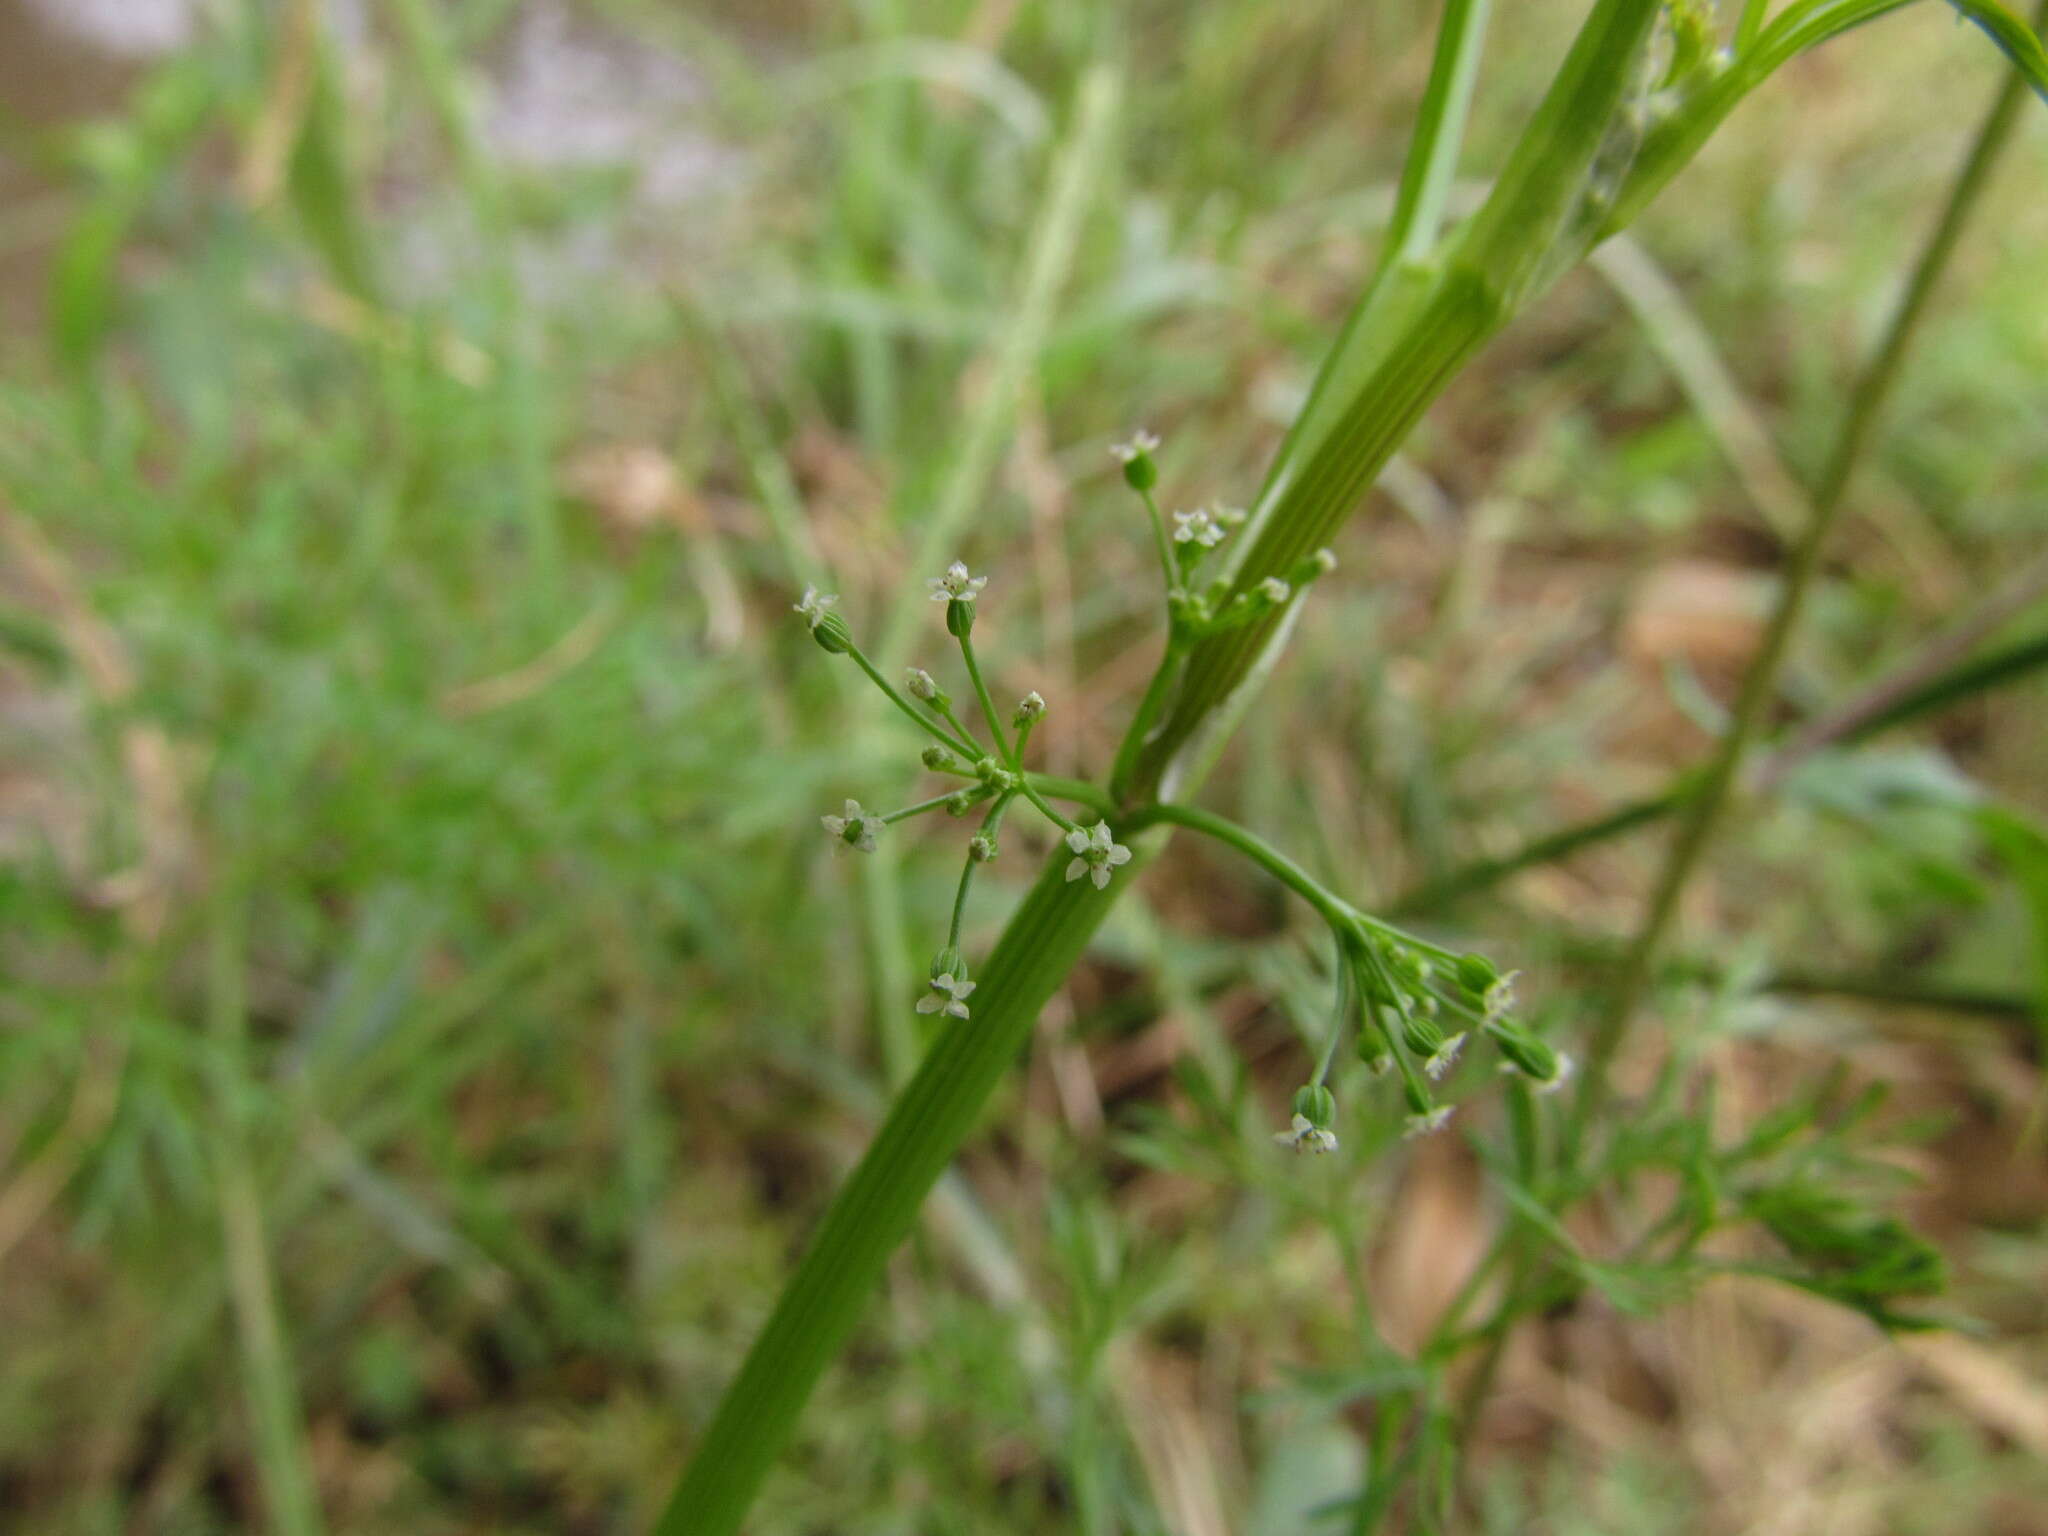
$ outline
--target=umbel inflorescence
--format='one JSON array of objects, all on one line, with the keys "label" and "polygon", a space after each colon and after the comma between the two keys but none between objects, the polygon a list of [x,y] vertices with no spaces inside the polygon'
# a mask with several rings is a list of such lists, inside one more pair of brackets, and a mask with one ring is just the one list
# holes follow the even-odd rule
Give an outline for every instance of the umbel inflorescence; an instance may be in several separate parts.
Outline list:
[{"label": "umbel inflorescence", "polygon": [[[970,1027],[976,986],[960,947],[963,919],[975,872],[998,856],[1003,816],[1020,800],[1057,829],[1066,853],[1065,879],[1105,890],[1134,855],[1110,824],[1113,813],[1131,834],[1162,823],[1187,827],[1231,845],[1288,884],[1323,916],[1335,942],[1336,1007],[1314,1074],[1294,1095],[1290,1126],[1274,1139],[1299,1152],[1337,1151],[1336,1100],[1328,1081],[1342,1041],[1351,1038],[1364,1068],[1374,1076],[1399,1071],[1410,1136],[1440,1129],[1453,1111],[1434,1096],[1475,1035],[1491,1040],[1507,1070],[1548,1091],[1564,1081],[1571,1063],[1512,1017],[1513,981],[1481,956],[1451,951],[1360,912],[1242,827],[1206,812],[1163,802],[1118,807],[1095,785],[1030,772],[1025,765],[1028,743],[1048,707],[1038,692],[1027,693],[1005,716],[994,703],[973,643],[978,600],[989,582],[957,560],[926,583],[957,646],[986,742],[965,720],[930,671],[909,666],[899,687],[880,673],[836,610],[838,598],[810,586],[795,607],[822,650],[850,657],[894,707],[931,739],[921,761],[933,773],[965,782],[891,813],[870,812],[852,799],[820,821],[837,848],[872,853],[887,827],[939,809],[954,817],[982,816],[968,842],[944,944],[931,962],[915,1011]],[[1160,676],[1167,679],[1194,642],[1282,609],[1336,563],[1328,550],[1318,550],[1278,576],[1235,590],[1227,574],[1205,579],[1204,562],[1246,518],[1221,504],[1163,517],[1155,501],[1157,437],[1142,431],[1111,450],[1146,511],[1164,579],[1167,640]],[[1127,740],[1141,740],[1164,695],[1156,686],[1142,704]],[[1086,826],[1057,810],[1054,800],[1081,806],[1094,819]]]}]

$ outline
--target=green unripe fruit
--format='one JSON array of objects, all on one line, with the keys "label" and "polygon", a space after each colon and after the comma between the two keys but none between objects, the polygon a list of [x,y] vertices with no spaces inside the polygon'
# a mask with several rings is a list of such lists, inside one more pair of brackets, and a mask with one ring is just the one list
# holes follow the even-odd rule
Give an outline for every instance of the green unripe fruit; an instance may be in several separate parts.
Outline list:
[{"label": "green unripe fruit", "polygon": [[1296,1091],[1292,1103],[1292,1113],[1301,1116],[1317,1129],[1326,1130],[1332,1126],[1336,1112],[1334,1096],[1328,1088],[1320,1085],[1304,1085]]}]

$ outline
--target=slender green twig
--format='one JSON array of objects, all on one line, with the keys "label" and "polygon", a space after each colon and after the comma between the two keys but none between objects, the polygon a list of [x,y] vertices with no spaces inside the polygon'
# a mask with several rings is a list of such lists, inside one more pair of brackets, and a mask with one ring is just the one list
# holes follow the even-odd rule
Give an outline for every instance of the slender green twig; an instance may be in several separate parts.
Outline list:
[{"label": "slender green twig", "polygon": [[[2036,635],[1987,651],[1901,690],[1901,677],[1918,672],[1915,661],[1859,690],[1816,722],[1827,729],[1805,730],[1761,759],[1754,779],[1758,794],[1775,787],[1812,754],[1830,746],[1854,744],[1938,712],[1964,700],[2021,680],[2048,667],[2048,635]],[[1534,839],[1506,855],[1469,862],[1424,882],[1394,900],[1387,909],[1393,917],[1435,910],[1456,899],[1490,887],[1523,870],[1562,860],[1585,848],[1652,824],[1682,807],[1700,778],[1697,770],[1687,770],[1659,792]]]},{"label": "slender green twig", "polygon": [[2021,76],[2010,72],[1965,159],[1939,219],[1920,256],[1881,343],[1853,387],[1847,412],[1813,498],[1813,515],[1792,551],[1758,654],[1746,672],[1725,733],[1685,806],[1684,818],[1667,855],[1647,913],[1594,1030],[1571,1122],[1581,1128],[1606,1094],[1607,1069],[1641,999],[1660,948],[1673,924],[1681,897],[1702,860],[1748,752],[1765,721],[1789,647],[1847,489],[1897,377],[1903,358],[1989,175],[2014,126],[2027,89]]},{"label": "slender green twig", "polygon": [[1145,506],[1161,568],[1166,591],[1170,594],[1181,589],[1182,583],[1164,520],[1151,490],[1142,488],[1139,492]]},{"label": "slender green twig", "polygon": [[978,801],[994,791],[984,790],[978,793],[963,791],[949,792],[882,815],[877,818],[883,825],[890,825],[933,810],[948,806],[954,799],[956,794],[969,793],[971,799]]},{"label": "slender green twig", "polygon": [[999,759],[1014,770],[1021,770],[1021,765],[1011,749],[982,673],[969,634],[962,633],[957,636],[962,656],[985,721],[991,733]]},{"label": "slender green twig", "polygon": [[1136,834],[1158,823],[1185,827],[1225,844],[1254,862],[1304,899],[1340,933],[1350,929],[1358,916],[1351,907],[1288,857],[1236,822],[1195,807],[1161,802],[1142,811],[1128,821],[1128,830]]},{"label": "slender green twig", "polygon": [[[972,743],[971,737],[964,741],[948,732],[904,698],[896,688],[886,680],[866,655],[856,646],[849,649],[848,653],[856,664],[899,711],[948,749],[961,754],[971,763],[982,755],[979,748]],[[946,718],[952,718],[949,710]]]},{"label": "slender green twig", "polygon": [[1079,830],[1076,823],[1053,808],[1036,786],[1044,780],[1034,781],[1034,776],[1020,776],[1019,785],[1022,793],[1040,812],[1067,833]]},{"label": "slender green twig", "polygon": [[[964,862],[951,913],[948,932],[947,947],[958,950],[965,906],[974,875],[981,861],[971,851]],[[997,798],[978,829],[978,836],[993,838],[999,829],[1001,818],[1013,796],[1006,794]]]}]

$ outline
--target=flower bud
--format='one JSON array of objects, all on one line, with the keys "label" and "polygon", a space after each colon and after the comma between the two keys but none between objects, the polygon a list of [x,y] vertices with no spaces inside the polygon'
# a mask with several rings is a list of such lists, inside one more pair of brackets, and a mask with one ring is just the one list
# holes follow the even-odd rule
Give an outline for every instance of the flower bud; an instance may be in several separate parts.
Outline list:
[{"label": "flower bud", "polygon": [[1393,1066],[1393,1055],[1379,1031],[1368,1021],[1358,1034],[1355,1047],[1358,1058],[1374,1076],[1381,1076]]},{"label": "flower bud", "polygon": [[993,862],[999,854],[996,839],[985,831],[971,838],[969,845],[969,856],[975,863]]},{"label": "flower bud", "polygon": [[964,817],[972,811],[981,797],[980,791],[972,788],[963,788],[949,795],[946,799],[944,808],[948,814],[954,817]]},{"label": "flower bud", "polygon": [[922,765],[931,770],[942,772],[958,771],[959,766],[958,761],[951,752],[942,746],[934,744],[925,748],[921,756]]},{"label": "flower bud", "polygon": [[921,668],[911,667],[906,670],[906,688],[913,698],[929,703],[937,701],[943,697],[939,688],[932,676]]},{"label": "flower bud", "polygon": [[1314,553],[1299,560],[1289,569],[1288,578],[1295,587],[1303,586],[1334,569],[1337,563],[1334,553],[1327,548],[1319,548]]},{"label": "flower bud", "polygon": [[1017,706],[1013,716],[1013,727],[1020,729],[1033,724],[1044,717],[1047,705],[1039,693],[1033,691],[1026,694]]}]

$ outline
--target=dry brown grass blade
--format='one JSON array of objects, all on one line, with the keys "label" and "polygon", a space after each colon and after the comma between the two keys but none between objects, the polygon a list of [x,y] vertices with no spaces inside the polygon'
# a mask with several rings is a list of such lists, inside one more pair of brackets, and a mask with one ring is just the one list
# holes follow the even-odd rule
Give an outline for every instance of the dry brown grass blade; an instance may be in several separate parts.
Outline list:
[{"label": "dry brown grass blade", "polygon": [[110,1121],[116,1108],[128,1049],[126,1037],[116,1035],[94,1040],[88,1050],[85,1065],[62,1122],[37,1153],[0,1187],[0,1267],[17,1243],[34,1227],[80,1167],[85,1156]]},{"label": "dry brown grass blade", "polygon": [[450,689],[441,698],[444,712],[458,719],[503,708],[534,696],[589,659],[594,654],[617,618],[617,605],[608,599],[599,603],[536,658],[512,670]]},{"label": "dry brown grass blade", "polygon": [[1232,1536],[1224,1511],[1228,1508],[1189,1373],[1169,1361],[1130,1343],[1112,1348],[1107,1364],[1108,1379],[1143,1469],[1156,1509],[1172,1536]]},{"label": "dry brown grass blade", "polygon": [[[137,938],[152,939],[161,931],[170,896],[190,848],[177,755],[168,736],[154,724],[133,721],[120,729],[122,763],[134,797],[141,852],[135,865],[102,878],[92,890],[96,901],[121,910]],[[117,632],[94,610],[69,563],[33,522],[0,503],[0,541],[27,580],[27,585],[50,613],[96,702],[104,709],[116,709],[132,700],[137,688],[137,673]]]}]

